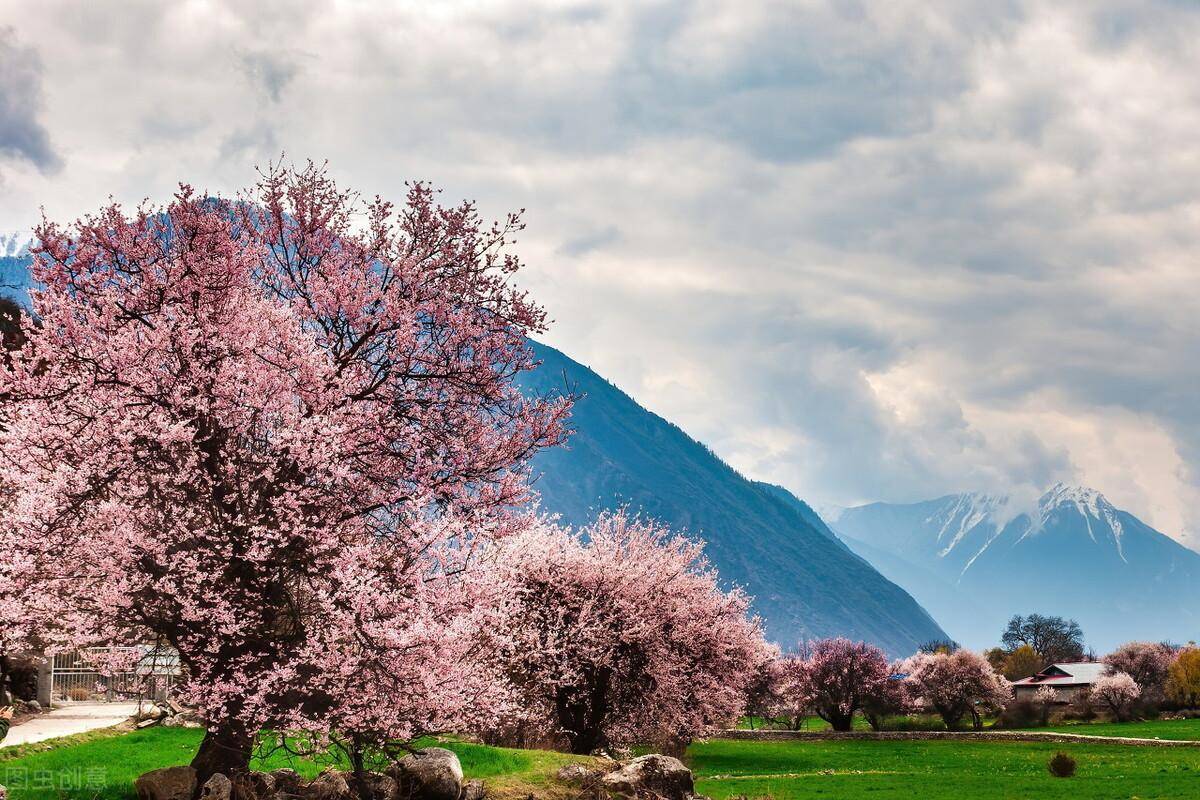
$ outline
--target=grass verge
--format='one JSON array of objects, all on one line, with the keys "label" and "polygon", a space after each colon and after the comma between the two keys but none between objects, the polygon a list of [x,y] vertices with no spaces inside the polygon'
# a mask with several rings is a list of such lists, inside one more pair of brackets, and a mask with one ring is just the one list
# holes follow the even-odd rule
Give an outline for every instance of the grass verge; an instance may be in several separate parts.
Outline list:
[{"label": "grass verge", "polygon": [[[0,750],[0,782],[9,788],[11,800],[58,800],[65,797],[94,800],[131,800],[136,796],[132,785],[137,776],[152,769],[189,763],[201,742],[203,731],[157,727],[131,732],[126,729],[111,729]],[[535,792],[541,797],[556,800],[570,793],[552,779],[559,767],[580,757],[546,751],[495,748],[465,742],[447,741],[437,743],[457,752],[467,779],[485,779],[490,795],[498,800],[515,800]],[[330,763],[318,763],[279,753],[251,765],[259,771],[291,766],[305,776],[314,776]]]}]

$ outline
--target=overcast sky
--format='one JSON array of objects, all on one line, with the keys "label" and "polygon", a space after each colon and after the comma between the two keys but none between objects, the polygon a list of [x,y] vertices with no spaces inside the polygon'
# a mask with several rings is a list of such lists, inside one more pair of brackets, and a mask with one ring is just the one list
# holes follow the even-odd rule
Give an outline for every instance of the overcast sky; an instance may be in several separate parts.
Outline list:
[{"label": "overcast sky", "polygon": [[98,207],[107,198],[165,200],[179,180],[224,193],[253,182],[253,167],[275,157],[326,159],[344,185],[399,198],[406,178],[425,178],[444,188],[447,199],[475,198],[489,217],[524,206],[529,227],[517,248],[530,266],[522,279],[557,320],[546,339],[672,420],[752,477],[781,483],[817,505],[919,500],[961,490],[1032,492],[1060,479],[1090,485],[1170,535],[1200,546],[1200,4],[1188,2],[741,2],[408,4],[196,2],[75,3],[0,0],[0,231],[31,225],[40,208],[63,221]]}]

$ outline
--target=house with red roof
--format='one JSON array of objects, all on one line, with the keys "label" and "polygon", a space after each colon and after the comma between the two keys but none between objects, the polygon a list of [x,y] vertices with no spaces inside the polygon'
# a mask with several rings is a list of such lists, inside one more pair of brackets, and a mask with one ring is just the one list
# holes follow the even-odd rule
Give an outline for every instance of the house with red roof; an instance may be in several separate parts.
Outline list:
[{"label": "house with red roof", "polygon": [[1016,701],[1033,700],[1039,689],[1048,685],[1055,690],[1057,703],[1072,703],[1082,694],[1087,693],[1094,682],[1105,673],[1107,665],[1097,662],[1054,663],[1032,676],[1012,682]]}]

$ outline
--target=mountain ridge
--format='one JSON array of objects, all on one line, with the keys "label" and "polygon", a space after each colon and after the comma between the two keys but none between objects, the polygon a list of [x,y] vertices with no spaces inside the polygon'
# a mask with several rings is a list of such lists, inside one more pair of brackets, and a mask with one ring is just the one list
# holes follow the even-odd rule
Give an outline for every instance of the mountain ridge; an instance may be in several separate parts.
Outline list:
[{"label": "mountain ridge", "polygon": [[[1078,618],[1091,642],[1104,650],[1130,639],[1191,639],[1200,623],[1200,555],[1120,509],[1095,489],[1058,483],[1043,493],[1035,503],[1023,505],[1007,496],[982,493],[955,494],[912,504],[875,503],[844,510],[832,527],[841,539],[888,577],[906,587],[959,640],[973,646],[993,645],[1007,616],[1034,611]],[[937,578],[918,582],[913,576],[918,573]]]},{"label": "mountain ridge", "polygon": [[911,654],[919,644],[946,634],[906,591],[887,580],[832,533],[808,505],[781,487],[749,480],[669,421],[643,407],[600,375],[545,344],[534,343],[541,367],[519,378],[526,391],[542,394],[568,390],[582,393],[571,418],[576,431],[565,446],[540,452],[532,463],[543,510],[558,513],[566,524],[586,525],[601,509],[626,506],[705,540],[707,555],[726,583],[740,585],[755,598],[755,608],[765,619],[769,635],[786,649],[805,639],[839,635],[875,642],[895,656]]}]

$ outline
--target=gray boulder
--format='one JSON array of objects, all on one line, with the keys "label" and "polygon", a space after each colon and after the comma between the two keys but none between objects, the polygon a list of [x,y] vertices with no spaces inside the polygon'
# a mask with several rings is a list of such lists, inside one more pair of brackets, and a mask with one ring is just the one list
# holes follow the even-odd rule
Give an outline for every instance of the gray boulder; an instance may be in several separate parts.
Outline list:
[{"label": "gray boulder", "polygon": [[159,769],[143,774],[135,780],[135,790],[140,800],[191,800],[196,788],[196,774],[193,768],[185,765]]},{"label": "gray boulder", "polygon": [[446,748],[430,747],[408,755],[390,769],[387,773],[396,780],[399,800],[459,800],[463,787],[463,774],[460,762],[456,754]]},{"label": "gray boulder", "polygon": [[248,776],[248,784],[255,797],[265,800],[275,797],[277,790],[277,778],[273,773],[251,772]]},{"label": "gray boulder", "polygon": [[303,778],[292,768],[280,768],[266,774],[265,777],[270,779],[272,790],[279,793],[291,795],[299,795],[303,787]]},{"label": "gray boulder", "polygon": [[0,800],[7,800],[8,796],[8,790],[4,785],[0,785]]},{"label": "gray boulder", "polygon": [[601,778],[602,786],[613,794],[631,797],[657,796],[674,800],[689,800],[694,797],[694,783],[691,771],[677,758],[656,754],[649,754],[630,760]]},{"label": "gray boulder", "polygon": [[[366,772],[363,777],[365,785],[366,796],[361,800],[398,800],[399,794],[397,782],[392,776],[374,772]],[[352,780],[352,774],[347,772],[347,781]]]},{"label": "gray boulder", "polygon": [[300,795],[307,800],[343,800],[351,795],[350,787],[343,774],[334,770],[325,770],[301,789]]},{"label": "gray boulder", "polygon": [[233,792],[233,785],[229,778],[223,774],[217,773],[212,776],[202,787],[200,796],[202,800],[231,800]]},{"label": "gray boulder", "polygon": [[581,787],[593,784],[599,780],[601,773],[595,770],[591,769],[580,763],[571,763],[563,766],[557,772],[557,778],[564,783],[574,787]]},{"label": "gray boulder", "polygon": [[487,793],[483,781],[479,780],[471,780],[464,784],[462,792],[461,800],[485,800]]}]

